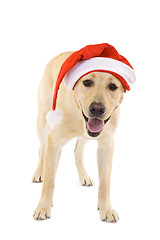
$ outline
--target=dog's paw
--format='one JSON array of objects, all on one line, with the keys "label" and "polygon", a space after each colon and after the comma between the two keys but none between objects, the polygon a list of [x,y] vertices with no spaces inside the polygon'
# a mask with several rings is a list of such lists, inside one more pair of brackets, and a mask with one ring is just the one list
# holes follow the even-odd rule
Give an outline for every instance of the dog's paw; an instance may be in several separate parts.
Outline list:
[{"label": "dog's paw", "polygon": [[82,186],[93,186],[94,184],[93,180],[87,175],[83,176],[84,177],[81,176],[80,178],[80,182]]},{"label": "dog's paw", "polygon": [[34,174],[32,178],[32,182],[39,183],[39,182],[43,182],[42,171],[42,170],[37,169]]},{"label": "dog's paw", "polygon": [[36,207],[38,208],[34,211],[33,218],[36,220],[43,220],[47,219],[51,217],[51,208],[42,208]]},{"label": "dog's paw", "polygon": [[99,210],[100,217],[100,221],[101,220],[105,222],[116,223],[119,219],[118,214],[114,211],[116,210],[110,209],[108,210]]}]

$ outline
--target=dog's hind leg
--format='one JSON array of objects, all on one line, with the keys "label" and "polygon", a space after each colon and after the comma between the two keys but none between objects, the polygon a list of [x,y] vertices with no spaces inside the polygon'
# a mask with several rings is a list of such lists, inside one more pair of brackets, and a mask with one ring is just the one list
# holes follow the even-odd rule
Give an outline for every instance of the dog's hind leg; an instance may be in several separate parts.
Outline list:
[{"label": "dog's hind leg", "polygon": [[35,182],[42,182],[43,180],[44,161],[45,153],[46,149],[46,145],[48,133],[48,126],[44,117],[42,120],[42,116],[39,116],[40,115],[39,113],[38,117],[37,131],[39,138],[40,143],[39,152],[39,159],[37,167],[32,178],[32,181]]},{"label": "dog's hind leg", "polygon": [[35,182],[42,182],[43,180],[43,176],[44,160],[45,150],[45,146],[42,145],[44,144],[40,144],[39,153],[39,159],[37,167],[32,178],[32,181]]},{"label": "dog's hind leg", "polygon": [[81,185],[86,186],[91,186],[93,185],[93,181],[88,175],[85,169],[83,159],[84,145],[85,147],[86,140],[81,139],[77,139],[76,146],[74,151],[75,157],[75,161],[78,173],[78,174],[80,181]]}]

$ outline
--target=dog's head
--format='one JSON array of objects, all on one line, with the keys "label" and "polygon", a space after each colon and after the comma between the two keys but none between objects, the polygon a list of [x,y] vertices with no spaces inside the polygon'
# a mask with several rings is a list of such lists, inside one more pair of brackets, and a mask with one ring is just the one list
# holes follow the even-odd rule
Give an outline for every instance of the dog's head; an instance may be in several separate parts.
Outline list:
[{"label": "dog's head", "polygon": [[88,135],[92,137],[98,137],[103,130],[104,125],[108,122],[114,110],[119,106],[122,101],[123,97],[124,89],[121,83],[117,78],[110,74],[105,72],[92,72],[81,78],[77,83],[74,90],[76,102],[78,103],[79,107],[85,122]]}]

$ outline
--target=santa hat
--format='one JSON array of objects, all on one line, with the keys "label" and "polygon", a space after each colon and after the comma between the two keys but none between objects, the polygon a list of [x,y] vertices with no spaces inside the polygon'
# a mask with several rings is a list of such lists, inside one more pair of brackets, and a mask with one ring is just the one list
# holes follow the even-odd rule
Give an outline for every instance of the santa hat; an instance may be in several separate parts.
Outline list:
[{"label": "santa hat", "polygon": [[48,122],[51,126],[53,128],[55,124],[59,123],[62,118],[62,112],[60,109],[56,109],[56,103],[58,91],[61,83],[63,80],[65,86],[67,90],[72,91],[79,79],[88,74],[94,71],[111,73],[113,75],[121,82],[125,90],[130,90],[130,84],[134,83],[136,80],[133,68],[126,58],[119,54],[115,48],[107,43],[102,43],[104,44],[89,45],[71,54],[62,65],[59,73],[55,87],[54,94],[53,98],[52,111],[48,112],[46,118]]}]

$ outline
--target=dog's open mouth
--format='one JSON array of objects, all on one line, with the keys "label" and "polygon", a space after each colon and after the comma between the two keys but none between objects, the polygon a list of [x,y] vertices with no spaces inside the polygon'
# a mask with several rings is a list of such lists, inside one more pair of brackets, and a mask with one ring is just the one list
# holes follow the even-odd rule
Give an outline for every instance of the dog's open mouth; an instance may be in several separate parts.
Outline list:
[{"label": "dog's open mouth", "polygon": [[95,137],[99,136],[102,131],[104,126],[108,120],[109,120],[111,116],[105,120],[103,120],[96,118],[89,118],[85,116],[83,112],[82,112],[84,119],[85,119],[87,131],[89,136],[94,137]]}]

